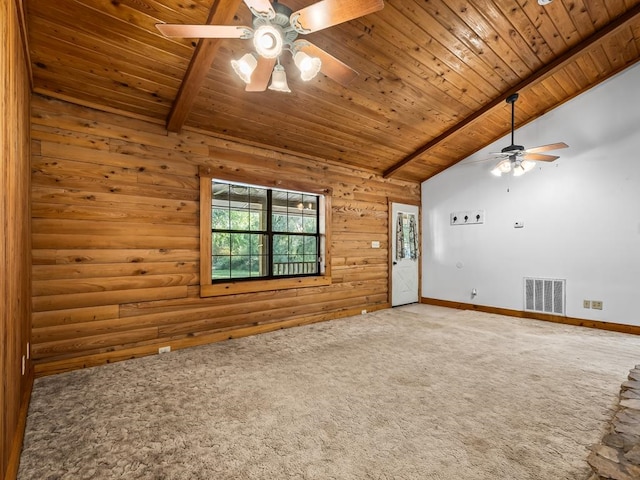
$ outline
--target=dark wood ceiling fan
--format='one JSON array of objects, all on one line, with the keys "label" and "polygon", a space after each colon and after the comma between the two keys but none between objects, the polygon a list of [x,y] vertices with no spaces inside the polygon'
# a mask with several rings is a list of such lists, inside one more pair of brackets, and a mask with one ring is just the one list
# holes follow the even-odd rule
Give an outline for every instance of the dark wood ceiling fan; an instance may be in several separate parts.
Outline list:
[{"label": "dark wood ceiling fan", "polygon": [[[305,40],[297,39],[298,35],[312,33],[381,10],[384,6],[383,0],[323,0],[294,12],[289,7],[276,1],[272,3],[268,0],[243,0],[253,15],[253,26],[157,24],[158,30],[167,37],[198,38],[226,38],[253,39],[255,53],[250,52],[241,59],[232,61],[233,69],[246,82],[246,91],[265,91],[273,73],[272,88],[279,71],[284,71],[279,64],[279,57],[284,50],[290,51],[296,65],[300,69],[303,80],[309,80],[319,71],[345,87],[359,74],[350,67],[317,46]],[[285,81],[285,88],[279,91],[289,91]]]}]

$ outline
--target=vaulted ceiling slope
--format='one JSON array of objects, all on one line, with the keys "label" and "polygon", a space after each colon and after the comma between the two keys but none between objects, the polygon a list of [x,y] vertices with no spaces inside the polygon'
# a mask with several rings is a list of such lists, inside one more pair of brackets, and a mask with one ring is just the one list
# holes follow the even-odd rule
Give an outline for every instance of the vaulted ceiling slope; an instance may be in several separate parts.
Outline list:
[{"label": "vaulted ceiling slope", "polygon": [[[170,129],[195,128],[223,137],[358,167],[383,176],[416,181],[425,180],[508,133],[510,122],[510,107],[503,101],[511,92],[520,92],[515,125],[526,123],[638,61],[640,57],[640,0],[556,0],[543,7],[533,0],[388,0],[381,11],[305,36],[309,40],[360,73],[346,88],[321,74],[306,83],[298,78],[289,55],[282,55],[292,93],[244,91],[245,85],[234,73],[229,63],[253,48],[249,39],[202,40],[201,51],[194,56],[198,40],[165,38],[154,26],[158,23],[222,23],[251,26],[251,12],[241,0],[24,0],[34,92],[162,123],[174,118]],[[314,0],[284,0],[293,11],[312,4]]]}]

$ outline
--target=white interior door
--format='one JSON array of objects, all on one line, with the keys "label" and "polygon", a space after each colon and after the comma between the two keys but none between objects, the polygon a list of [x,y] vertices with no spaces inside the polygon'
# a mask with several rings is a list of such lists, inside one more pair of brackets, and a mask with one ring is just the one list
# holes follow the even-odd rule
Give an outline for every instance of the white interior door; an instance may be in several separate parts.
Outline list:
[{"label": "white interior door", "polygon": [[410,205],[392,202],[390,219],[392,232],[391,263],[392,273],[391,300],[392,306],[396,306],[419,302],[419,207],[415,205]]}]

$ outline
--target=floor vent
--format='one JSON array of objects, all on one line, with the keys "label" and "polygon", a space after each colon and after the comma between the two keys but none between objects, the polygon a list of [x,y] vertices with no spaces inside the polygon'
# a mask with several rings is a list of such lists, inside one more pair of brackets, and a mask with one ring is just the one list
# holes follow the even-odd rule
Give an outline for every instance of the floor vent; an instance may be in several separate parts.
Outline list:
[{"label": "floor vent", "polygon": [[561,315],[565,315],[565,286],[566,280],[562,279],[554,279],[532,278],[524,277],[524,310],[527,311],[554,314]]}]

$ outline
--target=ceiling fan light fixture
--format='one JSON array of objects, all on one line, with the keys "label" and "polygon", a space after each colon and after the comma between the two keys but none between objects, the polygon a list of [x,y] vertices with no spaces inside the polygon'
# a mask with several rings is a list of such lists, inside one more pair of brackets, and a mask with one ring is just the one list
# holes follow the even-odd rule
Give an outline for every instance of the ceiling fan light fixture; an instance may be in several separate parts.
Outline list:
[{"label": "ceiling fan light fixture", "polygon": [[523,169],[525,173],[531,170],[535,167],[536,163],[535,161],[529,160],[522,160],[520,163],[520,164]]},{"label": "ceiling fan light fixture", "polygon": [[231,63],[232,67],[237,75],[247,84],[249,84],[251,80],[251,76],[256,68],[257,64],[257,60],[252,53],[246,53],[241,59],[237,60],[232,60]]},{"label": "ceiling fan light fixture", "polygon": [[527,172],[526,171],[522,165],[520,161],[515,161],[513,167],[513,176],[520,176]]},{"label": "ceiling fan light fixture", "polygon": [[515,166],[513,170],[513,176],[518,177],[518,176],[522,176],[525,172],[522,166]]},{"label": "ceiling fan light fixture", "polygon": [[512,169],[511,160],[509,159],[504,159],[499,162],[494,168],[491,172],[492,174],[496,176],[500,176],[503,174],[509,173]]},{"label": "ceiling fan light fixture", "polygon": [[284,42],[282,29],[276,25],[268,24],[259,26],[254,33],[253,43],[256,50],[259,55],[265,58],[276,58],[282,53]]},{"label": "ceiling fan light fixture", "polygon": [[301,79],[304,81],[308,81],[314,78],[318,73],[322,65],[320,58],[311,56],[302,51],[299,51],[294,54],[294,62],[300,71],[301,73]]},{"label": "ceiling fan light fixture", "polygon": [[274,68],[272,74],[271,83],[268,88],[275,91],[281,92],[290,93],[291,91],[288,86],[286,77],[286,73],[283,66],[278,63]]}]

